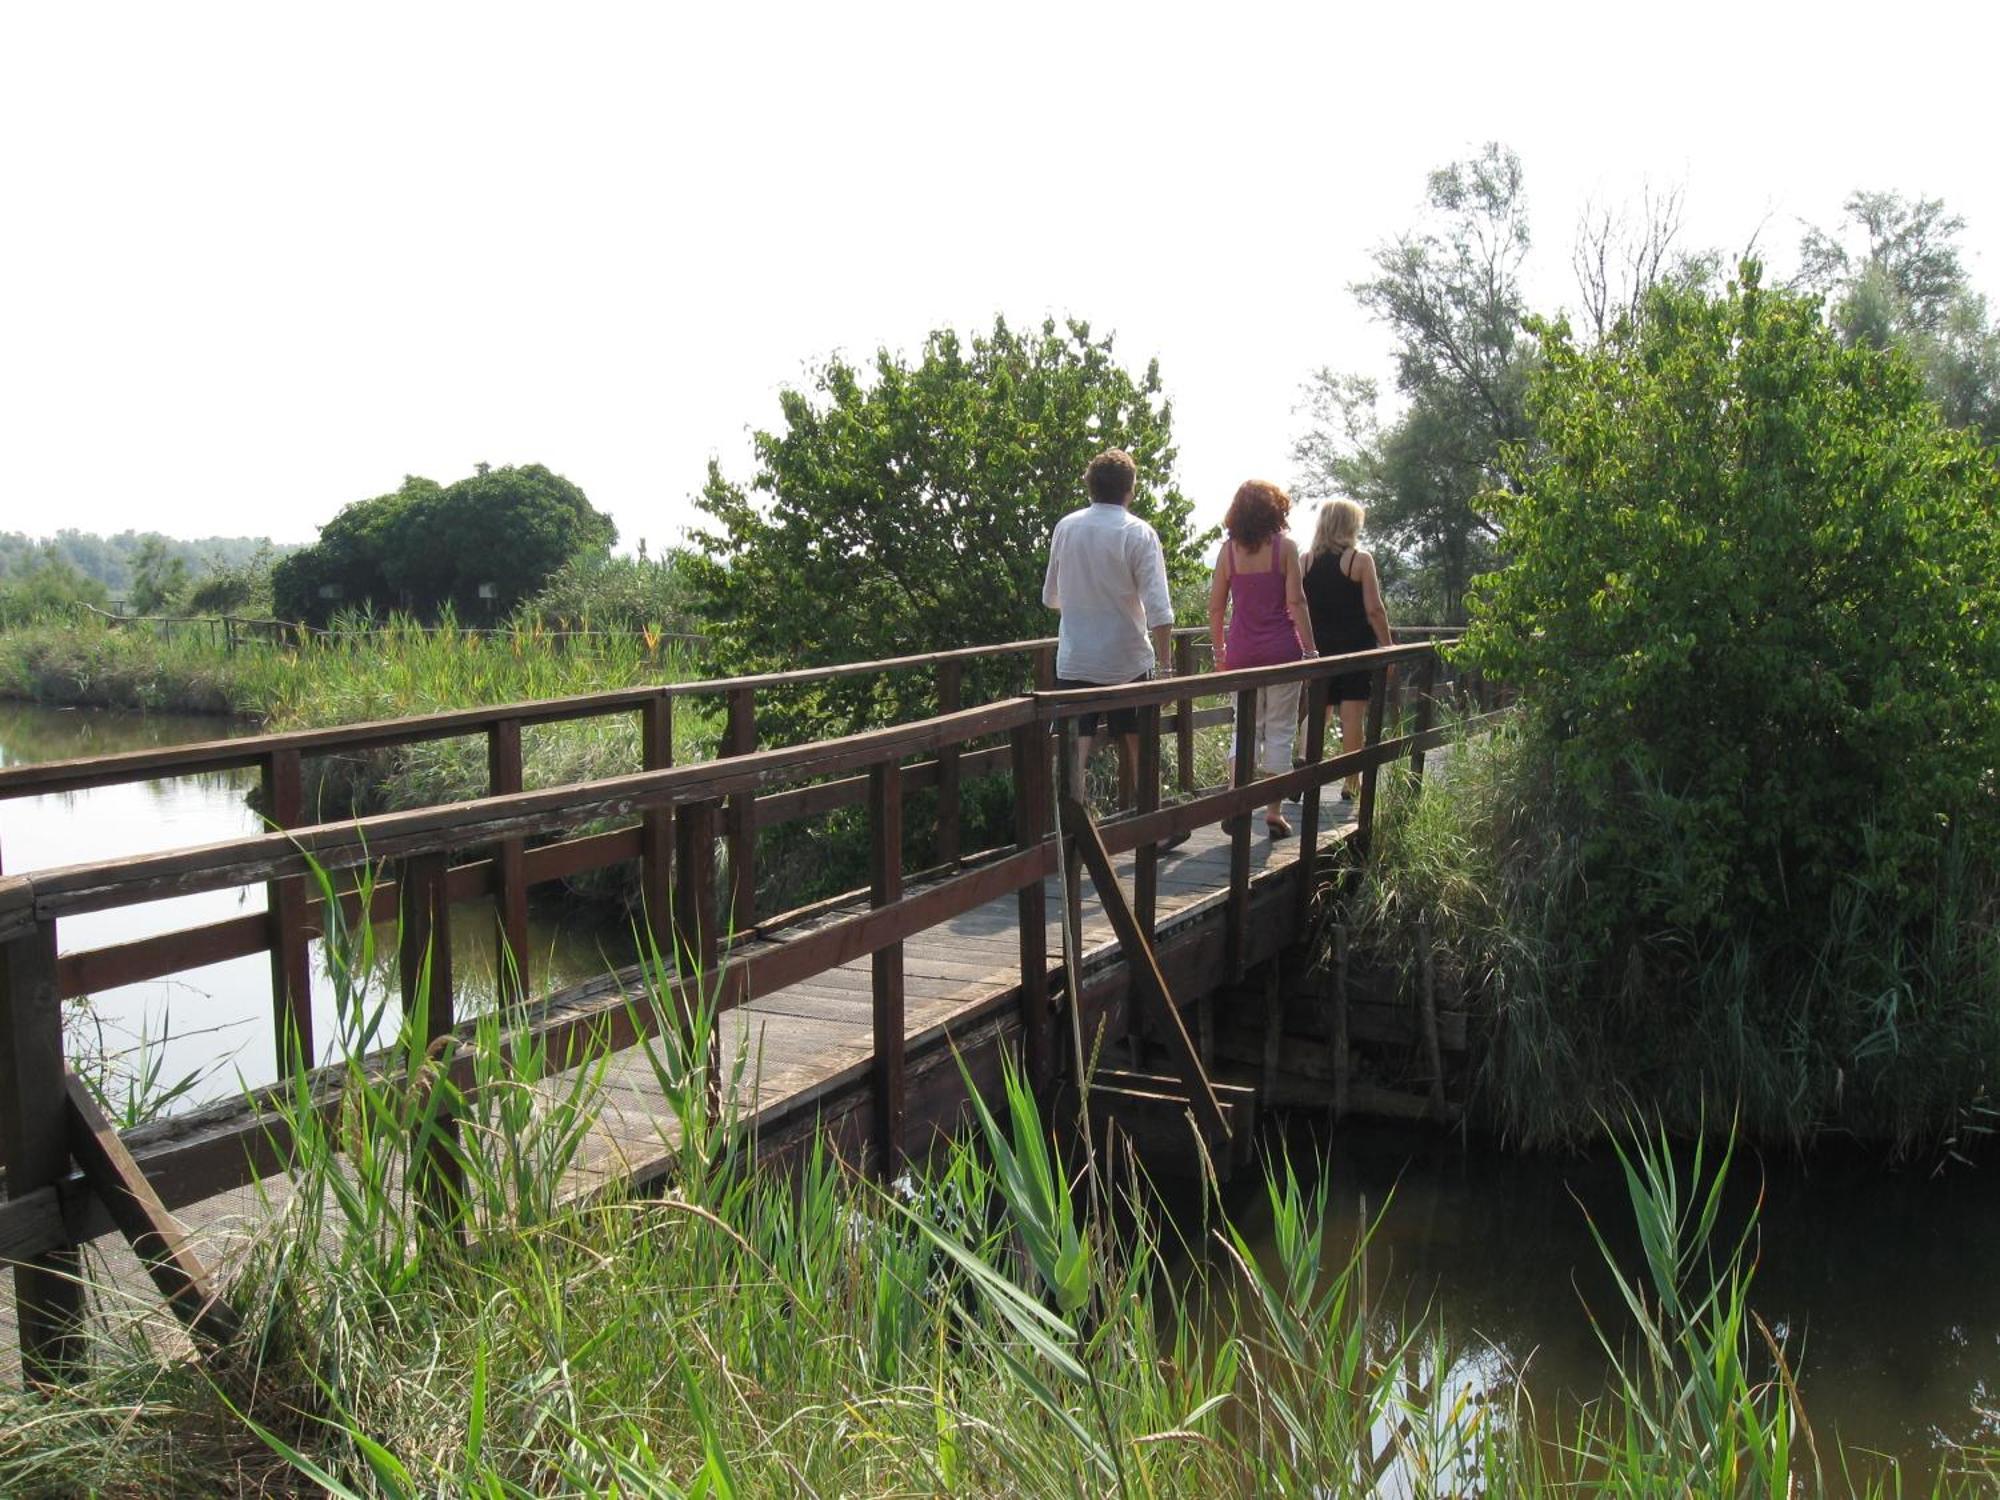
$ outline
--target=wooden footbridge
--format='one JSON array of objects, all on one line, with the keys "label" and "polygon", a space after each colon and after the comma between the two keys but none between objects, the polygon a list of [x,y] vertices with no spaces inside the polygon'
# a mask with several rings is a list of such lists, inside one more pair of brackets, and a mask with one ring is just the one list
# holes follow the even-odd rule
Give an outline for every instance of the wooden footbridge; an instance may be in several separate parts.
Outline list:
[{"label": "wooden footbridge", "polygon": [[[398,924],[405,1012],[467,1091],[475,1086],[451,973],[450,925],[490,902],[504,974],[526,974],[528,891],[592,868],[637,866],[646,936],[669,961],[661,1003],[633,1004],[641,976],[626,970],[556,995],[506,997],[508,1023],[569,1067],[608,1054],[605,1102],[577,1190],[614,1180],[646,1184],[670,1170],[667,1112],[637,1044],[712,1003],[719,1046],[748,1059],[739,1109],[760,1155],[781,1157],[822,1133],[864,1169],[891,1175],[961,1116],[961,1057],[978,1088],[996,1087],[1002,1050],[1016,1050],[1037,1088],[1057,1089],[1074,1070],[1069,1036],[1133,1044],[1154,1062],[1098,1075],[1092,1099],[1115,1120],[1192,1122],[1218,1156],[1243,1143],[1258,1090],[1213,1076],[1211,995],[1289,950],[1306,928],[1315,870],[1331,842],[1368,836],[1377,767],[1437,749],[1434,705],[1477,685],[1448,679],[1431,642],[1259,670],[1196,675],[1193,631],[1179,637],[1174,677],[1120,688],[1051,692],[1054,642],[1036,641],[768,675],[677,684],[0,770],[0,799],[257,766],[272,833],[194,848],[0,877],[0,1262],[12,1263],[19,1362],[31,1381],[61,1379],[85,1308],[80,1246],[121,1231],[169,1304],[198,1337],[225,1341],[232,1331],[204,1264],[203,1226],[258,1202],[252,1186],[285,1170],[288,1135],[265,1095],[118,1133],[64,1063],[63,1000],[248,954],[268,953],[282,1076],[288,1038],[312,1058],[311,944],[330,923],[317,869],[350,919]],[[307,760],[460,735],[484,738],[491,793],[474,800],[338,823],[307,821]],[[863,804],[871,846],[869,887],[792,912],[761,915],[756,901],[758,830]],[[934,675],[936,714],[849,737],[760,749],[758,696],[912,671]],[[1077,712],[1124,707],[1140,717],[1136,806],[1100,821],[1057,778],[1054,748]],[[643,763],[631,775],[523,791],[524,727],[636,715]],[[64,952],[58,934],[65,917],[195,892],[264,886],[266,910],[107,947]],[[1302,681],[1309,705],[1299,768],[1253,785],[1252,704],[1260,687]],[[1374,676],[1365,748],[1328,757],[1321,708],[1329,677],[1360,668]],[[1011,790],[1012,837],[995,848],[965,849],[966,783],[1003,777]],[[714,759],[673,765],[675,705],[720,700],[722,730]],[[1234,788],[1202,789],[1194,773],[1197,730],[1234,719]],[[1279,797],[1299,803],[1296,841],[1266,842],[1253,811]],[[965,707],[964,686],[1010,670],[1036,689]],[[1352,812],[1323,813],[1322,792],[1349,774],[1363,778]],[[934,792],[931,838],[907,825],[908,793]],[[906,851],[928,845],[929,865],[906,871]],[[339,1108],[331,1078],[317,1107]],[[1164,797],[1169,746],[1176,798]]]}]

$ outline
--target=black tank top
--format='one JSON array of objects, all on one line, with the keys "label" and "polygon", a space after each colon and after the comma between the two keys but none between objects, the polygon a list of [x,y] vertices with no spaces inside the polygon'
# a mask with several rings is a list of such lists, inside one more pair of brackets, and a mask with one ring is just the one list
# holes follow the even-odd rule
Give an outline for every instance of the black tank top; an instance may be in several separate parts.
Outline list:
[{"label": "black tank top", "polygon": [[1346,572],[1344,564],[1353,552],[1349,549],[1334,553],[1323,553],[1312,559],[1304,575],[1303,586],[1317,648],[1324,656],[1369,649],[1376,645],[1373,627],[1366,616],[1363,586]]}]

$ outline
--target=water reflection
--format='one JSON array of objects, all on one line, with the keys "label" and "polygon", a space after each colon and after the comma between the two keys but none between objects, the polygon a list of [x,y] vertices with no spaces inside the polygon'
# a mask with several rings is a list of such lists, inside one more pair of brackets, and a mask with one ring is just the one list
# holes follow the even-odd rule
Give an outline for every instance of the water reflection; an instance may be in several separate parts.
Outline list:
[{"label": "water reflection", "polygon": [[[1876,1156],[1828,1145],[1806,1162],[1741,1154],[1731,1174],[1722,1233],[1733,1240],[1758,1208],[1751,1305],[1783,1342],[1823,1452],[1831,1461],[1835,1445],[1901,1458],[1906,1479],[1926,1477],[1950,1445],[1992,1445],[2000,1436],[1993,1392],[2000,1387],[2000,1279],[1989,1270],[1991,1247],[2000,1242],[2000,1196],[1986,1171],[1960,1166],[1940,1176],[1923,1167],[1896,1171]],[[1602,1388],[1608,1363],[1590,1323],[1594,1312],[1615,1341],[1629,1333],[1617,1291],[1589,1232],[1592,1218],[1629,1274],[1639,1269],[1640,1253],[1618,1164],[1606,1153],[1581,1158],[1520,1155],[1404,1127],[1351,1123],[1331,1139],[1301,1128],[1292,1142],[1299,1164],[1323,1154],[1331,1188],[1327,1256],[1346,1256],[1368,1215],[1381,1216],[1368,1256],[1370,1299],[1383,1339],[1444,1329],[1453,1369],[1446,1386],[1506,1397],[1520,1374],[1544,1419]],[[1257,1190],[1234,1203],[1255,1242],[1269,1235]]]},{"label": "water reflection", "polygon": [[[276,1073],[269,958],[260,953],[101,993],[71,1011],[72,1047],[121,1054],[128,1069],[144,1058],[164,1082],[197,1077],[181,1104],[208,1102],[274,1080]],[[245,768],[0,802],[0,865],[10,874],[225,840],[263,831],[248,799],[259,780],[255,769]],[[0,765],[104,754],[254,733],[256,725],[228,719],[0,704]],[[60,952],[70,953],[265,910],[265,889],[259,885],[179,897],[63,919],[58,932]],[[538,912],[530,922],[530,981],[537,986],[563,985],[601,972],[606,960],[630,961],[630,939],[620,926],[555,920]],[[494,993],[496,940],[491,906],[482,903],[454,909],[454,984],[468,1012]],[[315,1035],[325,1052],[337,1035],[333,990],[321,951],[314,945],[312,1005]],[[393,990],[393,943],[381,935],[376,981],[385,992]]]}]

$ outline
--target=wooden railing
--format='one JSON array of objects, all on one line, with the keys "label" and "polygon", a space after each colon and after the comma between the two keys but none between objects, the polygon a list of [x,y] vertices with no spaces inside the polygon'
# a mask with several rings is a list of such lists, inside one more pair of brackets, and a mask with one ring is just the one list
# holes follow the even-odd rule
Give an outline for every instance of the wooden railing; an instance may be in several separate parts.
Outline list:
[{"label": "wooden railing", "polygon": [[[323,914],[307,894],[313,874],[382,870],[367,917],[401,919],[405,1009],[433,1040],[459,1031],[450,972],[452,903],[491,897],[508,958],[525,953],[524,893],[534,882],[636,859],[648,935],[676,964],[667,1018],[707,997],[726,1010],[867,955],[873,959],[872,1160],[892,1172],[905,1154],[902,944],[914,935],[1010,894],[1018,901],[1021,1030],[1030,1078],[1045,1086],[1057,1072],[1043,882],[1067,850],[1052,829],[1051,727],[1081,711],[1134,707],[1141,717],[1138,809],[1101,829],[1100,855],[1137,851],[1134,914],[1143,933],[1154,928],[1159,840],[1221,821],[1232,830],[1227,945],[1240,964],[1250,917],[1250,812],[1278,796],[1304,799],[1295,900],[1301,913],[1311,893],[1321,789],[1340,776],[1361,773],[1360,837],[1370,829],[1375,768],[1437,747],[1438,654],[1429,642],[1256,670],[1179,677],[1118,688],[1042,691],[963,709],[952,697],[966,661],[1026,652],[1043,684],[1051,680],[1053,642],[1025,642],[888,661],[644,689],[0,771],[0,795],[17,796],[228,767],[260,766],[279,831],[193,848],[0,878],[0,1155],[8,1193],[0,1205],[0,1260],[16,1261],[23,1363],[32,1377],[61,1363],[65,1324],[78,1314],[73,1271],[80,1220],[70,1158],[121,1224],[213,1195],[279,1168],[288,1145],[280,1122],[250,1100],[237,1117],[196,1131],[140,1130],[127,1138],[146,1165],[137,1183],[72,1150],[77,1138],[103,1141],[102,1123],[79,1118],[62,1057],[63,996],[268,948],[280,1032],[308,1045],[306,945]],[[865,800],[872,832],[869,909],[772,944],[732,941],[754,925],[752,842],[757,826]],[[475,801],[301,827],[301,757],[457,735],[487,735],[493,792]],[[923,720],[813,744],[755,749],[755,694],[769,687],[920,666],[936,672],[942,712]],[[645,767],[632,774],[532,792],[520,790],[520,727],[625,712],[640,716]],[[57,924],[76,914],[261,883],[271,892],[270,912],[78,954],[58,954]],[[631,1046],[663,1016],[620,1003],[547,1012],[531,1023],[553,1059]],[[1269,780],[1253,781],[1254,693],[1290,681],[1307,686],[1305,765]],[[1008,774],[1015,804],[1012,844],[966,856],[958,847],[957,790],[967,775]],[[1193,793],[1189,750],[1203,697],[1235,699],[1235,788]],[[1325,756],[1323,707],[1328,679],[1361,669],[1374,674],[1366,746],[1353,754]],[[904,794],[919,785],[939,788],[939,876],[911,890],[902,869]],[[725,700],[722,754],[711,762],[671,765],[673,701],[700,693]],[[1180,742],[1184,801],[1161,806],[1161,745],[1170,732]],[[1415,690],[1411,723],[1389,736],[1393,673]],[[473,1087],[469,1061],[454,1064],[461,1087]]]}]

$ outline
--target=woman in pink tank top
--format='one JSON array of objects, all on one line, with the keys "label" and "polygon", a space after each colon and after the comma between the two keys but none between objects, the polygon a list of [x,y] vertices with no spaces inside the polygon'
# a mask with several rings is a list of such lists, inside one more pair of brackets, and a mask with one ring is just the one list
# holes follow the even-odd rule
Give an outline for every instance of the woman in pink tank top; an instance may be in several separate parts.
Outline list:
[{"label": "woman in pink tank top", "polygon": [[[1290,499],[1279,486],[1255,479],[1239,487],[1223,524],[1227,535],[1212,580],[1209,604],[1210,626],[1216,661],[1226,670],[1281,664],[1317,654],[1302,585],[1298,549],[1286,533]],[[1290,772],[1298,719],[1299,683],[1293,682],[1258,691],[1256,713],[1257,764],[1266,775]],[[1272,838],[1289,837],[1293,831],[1276,800],[1266,810],[1267,831]]]}]

